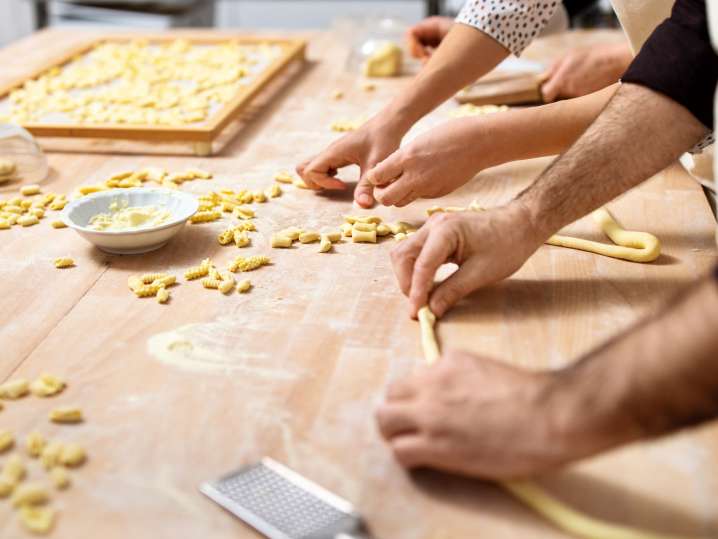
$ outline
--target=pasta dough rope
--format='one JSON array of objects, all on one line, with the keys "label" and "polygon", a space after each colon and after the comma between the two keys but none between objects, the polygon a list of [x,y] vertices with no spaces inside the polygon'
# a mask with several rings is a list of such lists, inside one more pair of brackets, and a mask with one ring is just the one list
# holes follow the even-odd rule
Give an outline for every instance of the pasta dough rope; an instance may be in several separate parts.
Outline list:
[{"label": "pasta dough rope", "polygon": [[[573,536],[584,539],[688,539],[676,536],[660,534],[607,522],[582,514],[550,495],[537,485],[529,481],[504,481],[499,483],[504,489],[555,526]],[[439,346],[436,338],[435,327],[436,317],[427,305],[418,311],[418,317],[420,324],[422,342],[426,363],[430,365],[436,362],[440,356]]]}]

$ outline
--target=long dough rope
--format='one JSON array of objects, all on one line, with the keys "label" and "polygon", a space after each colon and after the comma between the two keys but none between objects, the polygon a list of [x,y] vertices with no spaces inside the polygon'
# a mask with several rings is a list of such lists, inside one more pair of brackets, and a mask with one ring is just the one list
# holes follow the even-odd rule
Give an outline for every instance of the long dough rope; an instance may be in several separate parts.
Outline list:
[{"label": "long dough rope", "polygon": [[[572,536],[584,539],[688,539],[687,537],[667,535],[644,531],[599,520],[581,513],[577,511],[550,495],[531,481],[505,481],[499,483],[504,489],[548,521]],[[439,347],[435,331],[436,317],[427,305],[418,311],[425,362],[429,365],[434,364],[440,357]]]},{"label": "long dough rope", "polygon": [[[581,250],[610,257],[636,262],[645,263],[654,261],[661,254],[661,245],[659,239],[651,233],[623,230],[606,208],[599,208],[591,214],[595,222],[600,226],[602,230],[616,245],[612,245],[603,243],[569,236],[557,235],[552,236],[545,242],[551,245]],[[474,201],[467,207],[433,207],[426,211],[430,215],[437,212],[483,211],[483,209]]]}]

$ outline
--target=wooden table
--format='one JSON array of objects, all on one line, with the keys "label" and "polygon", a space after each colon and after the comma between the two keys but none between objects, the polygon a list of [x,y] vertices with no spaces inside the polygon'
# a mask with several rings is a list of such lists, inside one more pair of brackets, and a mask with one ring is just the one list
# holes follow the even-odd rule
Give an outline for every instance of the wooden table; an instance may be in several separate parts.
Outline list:
[{"label": "wooden table", "polygon": [[[0,231],[0,380],[48,371],[67,378],[71,386],[53,401],[31,398],[8,403],[0,415],[0,424],[23,436],[31,430],[86,444],[92,458],[73,476],[74,486],[52,502],[62,512],[53,538],[255,538],[255,533],[197,493],[198,484],[268,454],[355,503],[378,538],[407,539],[490,537],[550,538],[563,536],[492,484],[430,473],[411,478],[397,465],[377,434],[372,412],[389,382],[407,374],[421,359],[418,325],[407,317],[406,302],[395,285],[388,256],[392,241],[374,245],[340,244],[334,254],[318,255],[314,245],[280,251],[267,248],[270,232],[293,223],[309,227],[339,224],[341,215],[351,211],[350,195],[322,196],[289,187],[284,196],[259,207],[259,231],[249,252],[270,254],[274,264],[250,275],[256,287],[249,294],[224,296],[187,281],[174,288],[170,305],[135,298],[125,286],[128,275],[157,270],[179,273],[207,256],[223,264],[240,253],[235,247],[220,247],[214,238],[221,224],[189,226],[165,248],[144,256],[117,257],[99,253],[70,230],[52,230],[47,219],[34,228]],[[702,193],[684,172],[672,168],[609,206],[628,228],[651,231],[663,239],[664,253],[655,264],[640,265],[546,245],[512,279],[472,296],[446,316],[439,329],[442,342],[537,369],[563,366],[657,307],[674,292],[695,279],[715,261],[714,223]],[[215,172],[216,181],[190,183],[186,188],[197,193],[222,186],[268,186],[275,171],[288,168],[337,137],[327,125],[339,116],[353,118],[374,112],[408,80],[379,81],[375,93],[363,92],[356,75],[343,71],[348,46],[334,33],[312,35],[308,67],[220,156],[211,159],[124,155],[50,154],[52,172],[43,189],[65,192],[128,168],[156,165],[177,171],[192,164]],[[593,515],[661,531],[718,536],[718,428],[717,424],[650,443],[632,445],[539,480],[549,491]],[[487,206],[506,201],[550,162],[540,158],[493,168],[440,203],[464,204],[476,196]],[[0,52],[1,77],[11,77],[84,38],[78,31],[43,31]],[[47,410],[58,404],[78,404],[86,412],[85,424],[61,428],[46,421]],[[194,357],[160,359],[149,352],[149,345],[169,337],[193,343]],[[0,537],[24,537],[7,502],[0,502]],[[388,218],[421,221],[428,200],[403,210],[380,208],[376,212]],[[540,43],[533,51],[556,55],[564,45],[595,38],[576,35]],[[566,232],[600,238],[590,220],[581,220]],[[59,255],[73,255],[78,267],[60,272],[51,263]],[[417,131],[447,119],[446,106],[423,121]],[[330,97],[335,89],[345,89],[346,99],[334,102]],[[31,475],[42,480],[43,474],[33,461]]]}]

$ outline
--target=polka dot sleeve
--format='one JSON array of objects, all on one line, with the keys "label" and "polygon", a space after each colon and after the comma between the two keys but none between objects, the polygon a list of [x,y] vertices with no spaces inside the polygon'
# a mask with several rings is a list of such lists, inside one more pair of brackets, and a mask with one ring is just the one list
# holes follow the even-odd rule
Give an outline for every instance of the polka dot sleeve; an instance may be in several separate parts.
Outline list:
[{"label": "polka dot sleeve", "polygon": [[559,0],[468,0],[456,18],[457,22],[472,26],[492,37],[517,57],[543,29],[559,7]]}]

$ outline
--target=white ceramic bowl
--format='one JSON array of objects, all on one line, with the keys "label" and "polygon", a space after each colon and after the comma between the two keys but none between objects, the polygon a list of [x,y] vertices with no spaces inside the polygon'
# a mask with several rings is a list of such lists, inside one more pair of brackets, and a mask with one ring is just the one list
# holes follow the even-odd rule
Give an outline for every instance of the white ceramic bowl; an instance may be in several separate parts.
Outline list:
[{"label": "white ceramic bowl", "polygon": [[[95,193],[70,202],[63,211],[62,218],[67,225],[75,230],[85,239],[103,251],[114,254],[141,254],[161,248],[176,234],[180,231],[187,221],[198,209],[198,201],[193,195],[176,190],[160,188],[131,188],[129,189],[116,189]],[[112,203],[117,201],[128,206],[146,206],[153,205],[165,208],[171,213],[171,219],[167,222],[157,226],[121,231],[99,231],[88,227],[92,217],[100,213],[107,213]]]}]

